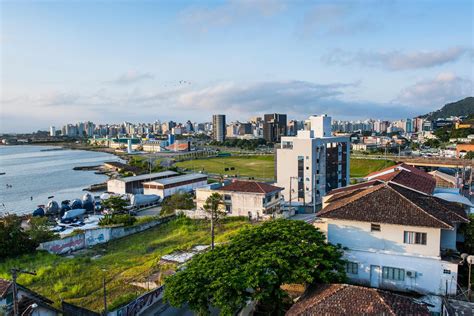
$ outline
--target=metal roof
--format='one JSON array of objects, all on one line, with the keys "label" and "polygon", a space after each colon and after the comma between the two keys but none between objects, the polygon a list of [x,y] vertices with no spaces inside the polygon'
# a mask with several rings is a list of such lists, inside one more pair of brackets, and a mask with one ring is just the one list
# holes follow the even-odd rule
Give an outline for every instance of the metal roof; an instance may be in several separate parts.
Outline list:
[{"label": "metal roof", "polygon": [[143,183],[146,184],[159,184],[164,185],[173,184],[186,181],[194,180],[202,178],[203,179],[207,179],[207,175],[203,174],[193,173],[189,174],[184,175],[161,179],[145,182]]},{"label": "metal roof", "polygon": [[155,178],[169,177],[173,177],[179,175],[177,172],[171,171],[166,171],[162,172],[147,174],[140,175],[128,177],[123,178],[115,179],[116,180],[122,181],[126,183],[136,181],[143,181]]}]

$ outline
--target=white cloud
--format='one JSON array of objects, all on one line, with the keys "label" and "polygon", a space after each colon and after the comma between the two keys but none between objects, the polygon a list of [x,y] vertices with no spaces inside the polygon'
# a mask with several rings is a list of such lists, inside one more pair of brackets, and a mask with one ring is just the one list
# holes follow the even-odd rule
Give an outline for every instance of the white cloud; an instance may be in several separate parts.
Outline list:
[{"label": "white cloud", "polygon": [[187,26],[194,31],[207,32],[210,28],[226,26],[243,20],[247,20],[251,18],[270,17],[281,11],[285,8],[284,2],[279,0],[231,0],[219,5],[210,7],[199,5],[190,7],[182,11],[179,16],[179,20],[183,25]]},{"label": "white cloud", "polygon": [[403,89],[396,98],[396,101],[402,103],[410,105],[419,106],[430,107],[430,109],[436,109],[447,103],[456,101],[468,96],[474,95],[473,83],[470,79],[462,78],[450,72],[439,73],[435,78],[420,81]]},{"label": "white cloud", "polygon": [[473,50],[463,47],[453,47],[443,50],[433,51],[414,51],[410,52],[396,51],[386,51],[376,52],[360,51],[356,53],[349,52],[339,49],[334,50],[322,57],[322,61],[328,64],[335,64],[344,65],[357,64],[363,66],[382,68],[394,71],[412,69],[428,68],[442,65],[456,61],[466,55],[470,55]]},{"label": "white cloud", "polygon": [[110,82],[113,83],[123,85],[131,84],[139,82],[146,80],[149,80],[154,78],[153,74],[146,72],[130,71],[120,75],[115,79]]}]

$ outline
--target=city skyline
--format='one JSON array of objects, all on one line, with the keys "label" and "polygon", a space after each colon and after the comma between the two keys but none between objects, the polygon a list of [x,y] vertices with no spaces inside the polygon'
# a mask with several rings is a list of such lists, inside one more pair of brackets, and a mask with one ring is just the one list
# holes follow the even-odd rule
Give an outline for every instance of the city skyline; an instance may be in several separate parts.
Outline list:
[{"label": "city skyline", "polygon": [[97,121],[106,122],[172,120],[208,121],[213,113],[225,113],[234,120],[244,121],[259,113],[287,113],[288,117],[300,120],[311,114],[326,113],[339,120],[376,119],[400,119],[424,114],[473,94],[472,62],[473,50],[472,3],[468,1],[431,5],[426,2],[374,2],[361,4],[354,2],[324,2],[296,3],[273,1],[166,2],[2,2],[1,58],[2,62],[1,132],[30,132],[75,121]]}]

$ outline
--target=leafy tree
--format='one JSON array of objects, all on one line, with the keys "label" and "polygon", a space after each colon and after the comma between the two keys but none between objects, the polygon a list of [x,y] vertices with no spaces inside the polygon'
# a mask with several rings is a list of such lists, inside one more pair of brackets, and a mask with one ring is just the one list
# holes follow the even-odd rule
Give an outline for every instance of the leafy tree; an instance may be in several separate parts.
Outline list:
[{"label": "leafy tree", "polygon": [[106,215],[98,221],[100,226],[113,225],[122,224],[125,226],[130,226],[134,224],[137,220],[136,218],[128,214],[114,214],[110,215]]},{"label": "leafy tree", "polygon": [[469,153],[468,151],[464,157],[464,159],[474,159],[474,151],[469,151]]},{"label": "leafy tree", "polygon": [[215,226],[218,221],[226,215],[225,209],[225,205],[224,201],[223,196],[218,193],[213,193],[207,198],[204,207],[203,205],[204,210],[209,216],[211,227],[211,248],[213,251],[214,247],[215,231]]},{"label": "leafy tree", "polygon": [[422,145],[432,148],[436,148],[440,146],[441,144],[441,142],[437,139],[429,139]]},{"label": "leafy tree", "polygon": [[166,280],[165,298],[174,306],[180,306],[186,303],[199,314],[209,314],[209,306],[217,307],[223,315],[231,315],[250,300],[257,300],[266,314],[278,315],[283,313],[283,304],[288,295],[280,288],[284,284],[299,284],[345,282],[345,262],[342,258],[342,249],[326,243],[324,235],[313,226],[302,221],[278,219],[242,230],[227,244],[218,246],[214,250],[196,256],[180,271]]},{"label": "leafy tree", "polygon": [[176,193],[165,199],[162,204],[161,215],[168,215],[173,214],[177,210],[182,209],[186,210],[194,208],[194,204],[193,197],[191,194],[187,193]]},{"label": "leafy tree", "polygon": [[470,254],[474,254],[474,214],[470,214],[469,217],[470,222],[468,223],[462,224],[460,227],[460,231],[463,235],[465,240],[463,245],[462,247],[464,252],[466,252]]},{"label": "leafy tree", "polygon": [[22,218],[14,214],[8,214],[0,219],[0,258],[13,257],[34,251],[39,244],[29,237],[28,233],[21,226]]},{"label": "leafy tree", "polygon": [[120,196],[112,196],[102,202],[103,207],[112,211],[112,213],[120,213],[125,211],[128,205],[127,201],[123,200]]},{"label": "leafy tree", "polygon": [[51,225],[47,217],[32,217],[29,222],[30,227],[27,232],[29,236],[35,243],[39,244],[43,242],[50,241],[55,239],[59,236],[50,230]]}]

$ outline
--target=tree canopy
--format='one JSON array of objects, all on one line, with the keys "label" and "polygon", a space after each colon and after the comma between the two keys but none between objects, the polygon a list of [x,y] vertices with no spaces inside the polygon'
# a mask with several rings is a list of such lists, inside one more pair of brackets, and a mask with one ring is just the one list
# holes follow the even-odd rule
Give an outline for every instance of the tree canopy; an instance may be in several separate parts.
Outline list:
[{"label": "tree canopy", "polygon": [[103,207],[110,210],[114,213],[120,213],[126,210],[126,208],[128,205],[127,201],[123,200],[120,196],[111,196],[103,202]]},{"label": "tree canopy", "polygon": [[166,280],[165,297],[173,306],[180,306],[186,303],[199,314],[208,314],[210,306],[217,307],[223,315],[231,315],[250,300],[255,300],[271,314],[282,314],[282,302],[288,296],[280,287],[284,284],[302,283],[307,284],[314,282],[322,283],[341,282],[345,280],[344,260],[342,260],[342,249],[326,243],[324,235],[312,225],[301,221],[279,219],[266,222],[260,225],[244,229],[234,236],[228,244],[218,246],[213,250],[194,257],[185,268]]},{"label": "tree canopy", "polygon": [[188,210],[194,208],[193,196],[191,194],[187,193],[175,193],[163,201],[160,215],[168,215],[173,214],[175,210]]}]

